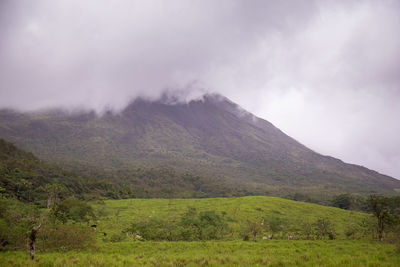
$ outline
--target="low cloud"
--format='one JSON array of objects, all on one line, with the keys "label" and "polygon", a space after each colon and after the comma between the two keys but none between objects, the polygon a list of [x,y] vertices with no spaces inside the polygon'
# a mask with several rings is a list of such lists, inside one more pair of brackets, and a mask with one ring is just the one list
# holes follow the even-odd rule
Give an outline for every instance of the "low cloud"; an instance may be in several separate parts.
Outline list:
[{"label": "low cloud", "polygon": [[53,107],[75,108],[80,107],[102,110],[106,108],[121,109],[134,97],[157,98],[166,91],[180,90],[181,100],[189,100],[207,92],[221,93],[257,115],[270,121],[301,142],[319,152],[335,156],[350,162],[360,164],[400,178],[400,140],[396,135],[400,130],[397,117],[400,113],[400,38],[397,32],[400,24],[400,5],[398,1],[247,1],[243,0],[201,1],[136,1],[120,0],[114,1],[8,0],[0,2],[0,107],[11,107],[26,110]]}]

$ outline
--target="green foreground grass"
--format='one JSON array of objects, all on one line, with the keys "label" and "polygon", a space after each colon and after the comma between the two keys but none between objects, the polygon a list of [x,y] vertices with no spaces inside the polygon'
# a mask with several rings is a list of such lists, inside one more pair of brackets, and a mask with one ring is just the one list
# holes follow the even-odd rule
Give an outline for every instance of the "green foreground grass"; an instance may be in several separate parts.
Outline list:
[{"label": "green foreground grass", "polygon": [[256,242],[234,241],[182,242],[132,242],[106,243],[101,246],[84,252],[74,251],[63,253],[58,252],[38,253],[34,261],[30,260],[27,253],[21,251],[0,253],[0,266],[223,266],[351,266],[400,266],[400,257],[395,246],[377,241],[345,240],[315,241],[293,240],[270,240]]}]

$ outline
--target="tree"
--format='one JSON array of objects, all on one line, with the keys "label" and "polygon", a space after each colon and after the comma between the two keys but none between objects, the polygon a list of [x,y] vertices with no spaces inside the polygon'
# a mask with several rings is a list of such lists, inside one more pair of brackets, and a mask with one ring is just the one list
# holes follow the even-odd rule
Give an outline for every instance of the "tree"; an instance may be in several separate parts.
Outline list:
[{"label": "tree", "polygon": [[31,259],[33,260],[35,255],[35,247],[37,235],[52,207],[54,208],[57,202],[57,199],[58,195],[62,190],[62,186],[56,182],[53,184],[47,184],[46,186],[47,194],[48,192],[47,208],[46,212],[42,217],[39,224],[38,225],[33,227],[29,236],[29,246]]},{"label": "tree", "polygon": [[56,206],[59,200],[67,190],[65,186],[65,185],[58,183],[57,179],[53,179],[53,183],[45,185],[45,193],[46,191],[48,197],[47,200],[47,208],[49,209]]},{"label": "tree", "polygon": [[222,216],[218,215],[215,211],[211,210],[212,211],[204,211],[199,213],[198,218],[198,219],[200,223],[200,235],[201,233],[200,239],[203,240],[222,239],[228,227]]},{"label": "tree", "polygon": [[184,240],[188,240],[193,239],[203,240],[222,239],[226,232],[228,228],[228,226],[224,219],[224,217],[218,214],[214,210],[209,211],[205,211],[198,213],[195,208],[189,208],[187,212],[182,215],[180,225],[182,230],[181,234]]},{"label": "tree", "polygon": [[398,198],[391,198],[380,195],[370,195],[367,200],[368,208],[377,219],[377,223],[376,227],[377,227],[378,236],[379,240],[383,241],[383,235],[385,228],[395,222],[395,217],[394,213],[396,213],[398,208]]},{"label": "tree", "polygon": [[49,250],[52,251],[56,250],[61,251],[75,250],[87,248],[92,246],[95,242],[97,233],[85,224],[75,223],[71,223],[63,224],[57,221],[46,220],[46,223],[42,227],[37,237],[37,242],[36,246],[38,250],[43,251]]},{"label": "tree", "polygon": [[33,261],[35,254],[35,247],[37,235],[40,229],[43,224],[45,217],[46,216],[43,216],[39,224],[40,225],[35,226],[31,229],[31,233],[29,236],[29,240],[30,256]]},{"label": "tree", "polygon": [[314,223],[315,231],[318,237],[322,239],[328,236],[330,240],[335,238],[334,228],[332,222],[327,218],[320,218]]},{"label": "tree", "polygon": [[303,234],[304,238],[308,240],[311,239],[314,233],[313,224],[310,222],[306,221],[302,223],[300,227],[301,229],[301,233]]},{"label": "tree", "polygon": [[247,220],[247,223],[248,231],[251,235],[253,237],[253,241],[256,241],[257,239],[257,235],[261,233],[262,233],[263,229],[263,224],[262,224],[258,222]]},{"label": "tree", "polygon": [[264,230],[266,226],[265,224],[265,220],[264,219],[262,220],[257,220],[255,221],[251,220],[247,220],[242,231],[242,235],[244,240],[247,241],[249,240],[249,237],[252,237],[253,241],[257,241],[257,235],[261,234]]},{"label": "tree", "polygon": [[45,219],[50,211],[50,208],[52,204],[51,201],[51,195],[49,195],[49,199],[47,202],[47,209],[46,214],[41,217],[40,223],[36,226],[32,227],[31,232],[29,236],[29,242],[30,256],[32,260],[34,260],[35,252],[36,247],[35,247],[37,236],[38,233],[43,224]]},{"label": "tree", "polygon": [[285,232],[287,231],[288,225],[287,220],[282,217],[274,215],[270,215],[266,220],[266,227],[272,232],[272,236],[273,238],[280,233]]},{"label": "tree", "polygon": [[15,249],[21,249],[26,247],[26,237],[27,230],[31,229],[35,224],[38,220],[38,216],[39,212],[38,208],[33,205],[21,202],[15,198],[4,198],[0,200],[0,250]]},{"label": "tree", "polygon": [[349,194],[342,194],[335,196],[332,200],[332,204],[335,208],[336,207],[343,209],[348,210],[352,207],[353,203],[353,197]]},{"label": "tree", "polygon": [[94,219],[95,216],[92,207],[88,204],[73,197],[68,198],[62,201],[55,207],[54,212],[55,217],[61,221],[61,222],[65,223],[69,220],[72,220],[76,222],[89,222],[90,219]]}]

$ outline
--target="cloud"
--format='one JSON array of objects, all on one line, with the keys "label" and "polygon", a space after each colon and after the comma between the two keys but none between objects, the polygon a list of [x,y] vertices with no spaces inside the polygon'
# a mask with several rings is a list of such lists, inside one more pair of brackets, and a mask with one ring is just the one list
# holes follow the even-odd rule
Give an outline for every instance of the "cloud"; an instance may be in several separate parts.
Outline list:
[{"label": "cloud", "polygon": [[99,110],[109,107],[119,110],[134,97],[158,98],[165,90],[180,90],[184,100],[188,100],[204,92],[219,92],[255,114],[268,120],[314,150],[373,168],[400,178],[400,140],[396,135],[400,128],[397,118],[400,108],[400,38],[397,32],[400,24],[400,5],[398,1],[279,1],[243,0],[143,1],[127,0],[105,1],[18,0],[0,2],[0,107],[13,107],[26,110],[58,106],[70,108],[82,106]]},{"label": "cloud", "polygon": [[51,105],[86,105],[98,109],[106,105],[121,106],[137,95],[153,96],[158,95],[167,87],[184,87],[204,77],[203,73],[215,68],[219,69],[237,64],[267,32],[279,30],[292,31],[295,23],[300,24],[307,20],[313,9],[312,2],[303,5],[298,1],[284,1],[279,4],[262,1],[255,1],[249,6],[246,1],[171,1],[167,3],[161,1],[60,1],[40,0],[34,4],[29,1],[11,1],[4,5],[3,13],[12,14],[1,24],[2,40],[0,51],[3,60],[0,66],[1,90],[1,105],[12,105],[28,109]]}]

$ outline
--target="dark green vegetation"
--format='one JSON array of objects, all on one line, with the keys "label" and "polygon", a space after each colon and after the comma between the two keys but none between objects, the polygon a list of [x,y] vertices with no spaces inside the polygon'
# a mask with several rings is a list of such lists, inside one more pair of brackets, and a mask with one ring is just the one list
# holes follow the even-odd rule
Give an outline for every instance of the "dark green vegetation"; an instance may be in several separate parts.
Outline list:
[{"label": "dark green vegetation", "polygon": [[383,240],[384,233],[387,228],[391,228],[398,232],[400,227],[400,197],[395,197],[389,198],[384,196],[378,195],[371,195],[367,200],[367,202],[369,209],[373,214],[377,220],[376,227],[378,234],[380,240]]},{"label": "dark green vegetation", "polygon": [[286,135],[267,121],[258,118],[242,110],[236,105],[221,96],[208,95],[201,101],[192,101],[186,104],[172,103],[170,98],[153,102],[137,99],[119,113],[107,112],[100,116],[92,112],[68,113],[57,111],[30,113],[22,113],[6,110],[0,111],[0,136],[37,155],[42,159],[55,164],[64,169],[73,170],[82,177],[97,177],[111,182],[116,185],[120,184],[131,185],[136,197],[210,197],[221,196],[262,195],[271,194],[283,196],[299,193],[326,200],[332,195],[347,192],[364,194],[375,193],[395,193],[395,189],[400,187],[400,181],[356,165],[346,164],[337,159],[317,154]]},{"label": "dark green vegetation", "polygon": [[13,197],[26,202],[38,202],[44,205],[43,201],[46,201],[50,192],[56,190],[56,198],[64,198],[73,195],[78,195],[81,197],[90,198],[98,196],[103,196],[111,198],[129,197],[133,196],[129,186],[123,187],[114,184],[109,181],[101,180],[88,176],[84,177],[77,175],[70,171],[66,171],[58,167],[46,163],[38,159],[32,154],[18,148],[10,143],[0,139],[0,193],[2,196]]},{"label": "dark green vegetation", "polygon": [[28,236],[32,228],[37,225],[41,218],[45,217],[44,223],[43,227],[39,231],[37,247],[40,251],[49,250],[66,250],[87,248],[93,242],[95,237],[93,232],[88,226],[86,222],[95,218],[91,207],[87,204],[72,198],[61,201],[59,205],[48,213],[44,212],[36,206],[13,199],[6,199],[2,198],[0,201],[0,250],[25,250],[27,247]]}]

